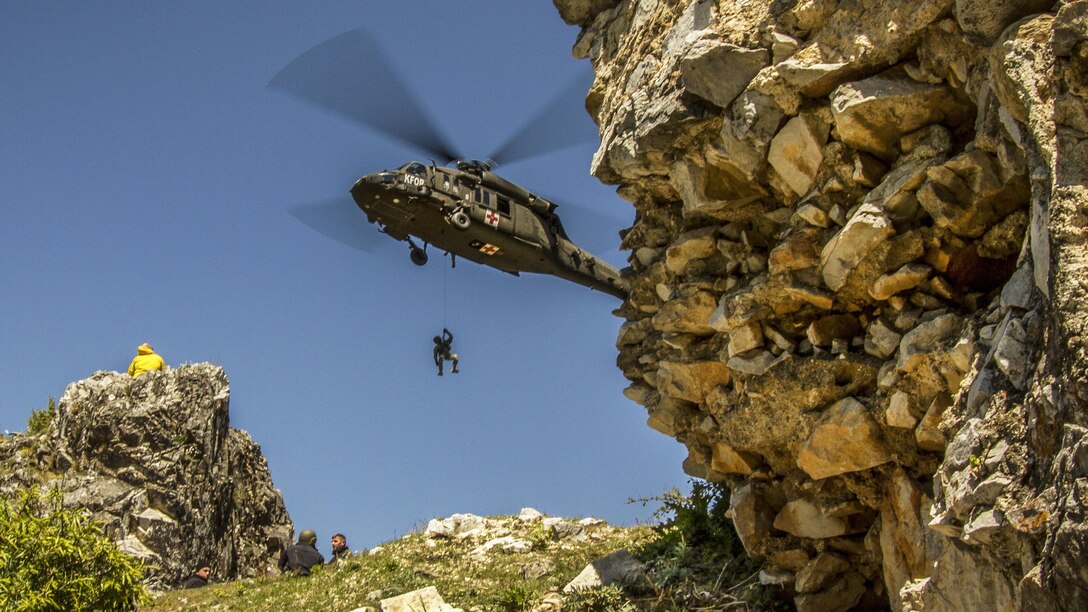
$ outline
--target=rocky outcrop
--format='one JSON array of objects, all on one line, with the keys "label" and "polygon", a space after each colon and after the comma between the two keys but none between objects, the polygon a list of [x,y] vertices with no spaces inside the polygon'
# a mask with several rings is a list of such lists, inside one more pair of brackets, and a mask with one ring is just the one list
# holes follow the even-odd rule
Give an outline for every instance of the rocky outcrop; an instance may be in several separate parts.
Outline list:
[{"label": "rocky outcrop", "polygon": [[800,610],[837,610],[884,605],[897,610],[1082,609],[1088,602],[1088,571],[1080,561],[1088,544],[1085,516],[1088,383],[1088,250],[1088,0],[1026,2],[961,0],[748,2],[725,0],[633,0],[618,3],[554,0],[564,18],[583,27],[573,53],[592,62],[597,77],[586,102],[602,133],[591,170],[633,204],[637,215],[622,244],[630,253],[631,295],[621,308],[618,365],[631,383],[625,395],[647,408],[650,426],[688,446],[687,473],[732,485],[732,517],[747,552],[766,563],[765,582],[783,585]]},{"label": "rocky outcrop", "polygon": [[65,505],[88,510],[121,549],[150,563],[152,584],[159,587],[176,586],[193,571],[194,563],[207,563],[224,579],[271,574],[277,553],[291,540],[293,527],[280,493],[273,485],[264,457],[247,433],[229,427],[229,385],[222,368],[208,364],[188,364],[172,370],[148,373],[134,379],[123,373],[103,371],[69,385],[58,404],[56,415],[47,434],[4,439],[0,444],[0,460],[9,476],[0,489],[5,495],[29,485],[58,486],[63,493]]}]

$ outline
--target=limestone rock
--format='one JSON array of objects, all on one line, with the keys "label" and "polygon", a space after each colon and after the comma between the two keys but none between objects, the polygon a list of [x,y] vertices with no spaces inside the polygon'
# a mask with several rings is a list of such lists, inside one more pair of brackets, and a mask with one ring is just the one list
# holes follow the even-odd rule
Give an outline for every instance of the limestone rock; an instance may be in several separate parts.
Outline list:
[{"label": "limestone rock", "polygon": [[566,593],[584,590],[589,590],[611,585],[632,586],[639,585],[647,580],[645,566],[624,549],[592,562],[577,576],[561,590]]},{"label": "limestone rock", "polygon": [[918,418],[915,418],[910,408],[910,395],[903,391],[896,391],[892,396],[889,401],[888,407],[885,413],[885,420],[888,426],[905,429],[914,429],[918,422]]},{"label": "limestone rock", "polygon": [[899,71],[892,70],[870,78],[841,85],[831,95],[832,108],[836,128],[843,142],[889,161],[898,156],[898,143],[902,136],[931,124],[946,122],[954,125],[962,122],[969,112],[964,103],[956,98],[950,89],[945,86],[918,82]]},{"label": "limestone rock", "polygon": [[716,230],[712,228],[703,228],[682,234],[666,251],[666,269],[673,274],[681,274],[692,260],[708,258],[717,253],[716,242]]},{"label": "limestone rock", "polygon": [[894,272],[882,276],[870,287],[869,292],[872,297],[877,300],[886,300],[896,294],[916,287],[924,281],[933,270],[924,264],[912,263],[905,265]]},{"label": "limestone rock", "polygon": [[734,489],[730,498],[729,514],[733,521],[739,538],[746,552],[751,556],[760,560],[763,556],[762,545],[768,536],[776,515],[757,485],[749,483]]},{"label": "limestone rock", "polygon": [[992,43],[1004,29],[1018,19],[1029,15],[1049,11],[1054,4],[1048,0],[956,0],[955,13],[956,20],[965,33],[986,44]]},{"label": "limestone rock", "polygon": [[981,236],[992,225],[1013,211],[1027,203],[1029,195],[1028,182],[1020,175],[1003,176],[996,158],[983,151],[975,150],[958,156],[938,166],[930,166],[926,172],[927,180],[917,192],[918,202],[934,220],[937,227],[947,228],[958,236],[973,238]]},{"label": "limestone rock", "polygon": [[459,513],[443,519],[431,519],[423,534],[429,538],[454,538],[461,539],[483,535],[491,526],[487,518],[468,513]]},{"label": "limestone rock", "polygon": [[891,459],[878,425],[864,405],[851,397],[838,402],[824,413],[799,452],[797,463],[811,478],[818,480],[839,474],[867,469],[885,463]]},{"label": "limestone rock", "polygon": [[763,49],[749,49],[715,40],[704,39],[697,42],[680,62],[681,78],[688,91],[722,108],[727,108],[740,93],[744,91],[749,83],[762,68],[766,66],[769,60],[769,53]]},{"label": "limestone rock", "polygon": [[817,592],[825,588],[839,575],[851,569],[851,565],[843,558],[832,553],[821,553],[800,571],[797,575],[795,586],[796,590],[801,593],[808,593]]},{"label": "limestone rock", "polygon": [[739,451],[724,441],[719,441],[714,444],[711,465],[712,470],[725,474],[736,474],[749,475],[759,464],[758,458],[749,453]]},{"label": "limestone rock", "polygon": [[726,384],[731,380],[730,370],[722,362],[715,360],[694,362],[681,362],[663,361],[658,364],[657,384],[659,389],[670,396],[691,402],[698,403],[703,402],[710,391],[719,385]]},{"label": "limestone rock", "polygon": [[819,125],[816,120],[806,115],[801,115],[788,121],[771,142],[768,159],[770,164],[797,195],[805,195],[812,187],[823,158],[823,149],[827,136],[827,128]]},{"label": "limestone rock", "polygon": [[716,298],[710,293],[703,291],[699,291],[690,296],[677,298],[667,302],[653,318],[653,326],[657,331],[691,333],[697,335],[710,335],[715,331],[709,324],[711,315],[718,306]]},{"label": "limestone rock", "polygon": [[[129,552],[153,562],[149,583],[160,589],[179,585],[191,572],[193,559],[207,559],[216,575],[227,579],[271,575],[278,551],[291,541],[293,526],[258,446],[246,433],[229,427],[229,385],[225,374],[219,366],[203,363],[148,373],[134,379],[124,373],[103,371],[69,385],[57,405],[57,413],[47,437],[50,456],[42,456],[37,475],[17,471],[0,484],[0,494],[33,484],[59,486],[66,506],[83,508],[104,525],[105,534]],[[0,444],[0,460],[4,460],[4,446]]]},{"label": "limestone rock", "polygon": [[830,538],[846,534],[849,529],[848,523],[841,518],[828,516],[817,506],[810,501],[803,499],[799,499],[788,502],[774,519],[773,527],[799,537],[818,539]]},{"label": "limestone rock", "polygon": [[861,206],[842,229],[826,244],[821,253],[822,275],[824,283],[835,292],[846,284],[848,274],[874,249],[895,233],[893,225],[881,209],[872,204],[866,203]]},{"label": "limestone rock", "polygon": [[382,599],[380,603],[382,612],[461,612],[461,609],[447,604],[434,586],[428,587],[393,597]]}]

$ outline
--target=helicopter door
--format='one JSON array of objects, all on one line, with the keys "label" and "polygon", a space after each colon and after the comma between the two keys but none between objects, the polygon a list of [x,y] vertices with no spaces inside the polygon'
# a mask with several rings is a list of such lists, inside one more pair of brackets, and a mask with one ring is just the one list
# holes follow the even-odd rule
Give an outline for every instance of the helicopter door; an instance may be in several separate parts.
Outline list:
[{"label": "helicopter door", "polygon": [[509,199],[478,186],[473,191],[473,198],[482,210],[482,222],[491,227],[509,233],[514,233],[514,222],[511,212]]}]

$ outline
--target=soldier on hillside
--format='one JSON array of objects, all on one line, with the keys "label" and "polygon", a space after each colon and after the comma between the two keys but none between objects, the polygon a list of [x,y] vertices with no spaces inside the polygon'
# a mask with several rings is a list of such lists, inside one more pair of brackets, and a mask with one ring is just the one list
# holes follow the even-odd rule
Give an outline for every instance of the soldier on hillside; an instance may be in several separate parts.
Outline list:
[{"label": "soldier on hillside", "polygon": [[204,564],[200,564],[191,576],[187,579],[182,588],[185,589],[198,588],[206,586],[209,582],[210,571],[210,566]]},{"label": "soldier on hillside", "polygon": [[300,532],[297,543],[286,548],[280,555],[278,566],[281,571],[295,573],[299,575],[309,575],[312,567],[324,564],[324,557],[316,548],[317,535],[313,530],[307,529]]},{"label": "soldier on hillside", "polygon": [[331,537],[332,553],[332,557],[328,563],[332,563],[350,558],[352,554],[346,542],[346,538],[343,534],[337,533]]}]

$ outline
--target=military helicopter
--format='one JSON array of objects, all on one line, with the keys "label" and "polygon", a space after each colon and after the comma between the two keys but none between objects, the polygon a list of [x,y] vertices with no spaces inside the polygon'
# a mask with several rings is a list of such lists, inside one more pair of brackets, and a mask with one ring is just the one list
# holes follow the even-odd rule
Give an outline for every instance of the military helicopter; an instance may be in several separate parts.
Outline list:
[{"label": "military helicopter", "polygon": [[[557,204],[496,174],[493,159],[516,160],[571,144],[554,125],[555,102],[503,145],[488,161],[457,158],[431,125],[426,113],[420,108],[365,31],[359,28],[324,42],[299,56],[274,77],[269,85],[382,132],[429,154],[430,162],[410,161],[398,167],[364,175],[349,189],[356,205],[383,234],[408,244],[410,260],[420,267],[428,262],[427,246],[434,246],[451,255],[451,265],[456,265],[456,256],[518,276],[522,272],[553,275],[624,299],[628,296],[626,282],[618,269],[576,245],[568,236],[556,211]],[[586,90],[583,85],[579,91],[573,87],[559,95],[559,101]],[[434,158],[453,163],[439,166]]]}]

